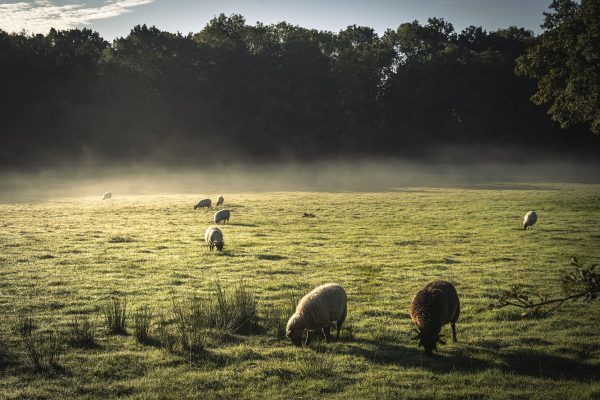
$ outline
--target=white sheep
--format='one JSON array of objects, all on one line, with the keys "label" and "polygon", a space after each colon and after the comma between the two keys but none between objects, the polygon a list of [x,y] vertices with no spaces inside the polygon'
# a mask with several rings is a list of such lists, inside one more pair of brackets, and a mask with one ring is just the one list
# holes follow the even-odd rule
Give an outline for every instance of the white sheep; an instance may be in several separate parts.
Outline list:
[{"label": "white sheep", "polygon": [[108,200],[112,199],[112,193],[110,192],[106,192],[104,193],[103,194],[103,200]]},{"label": "white sheep", "polygon": [[[337,331],[336,340],[339,340],[340,330],[347,314],[347,297],[345,291],[339,284],[333,283],[329,283],[317,287],[303,297],[298,304],[294,313],[288,321],[286,328],[286,335],[292,342],[295,346],[301,346],[304,331],[317,331],[322,332],[327,342],[331,340],[330,327],[331,321],[336,321],[336,325]],[[309,334],[307,333],[305,344],[308,344],[308,340]]]},{"label": "white sheep", "polygon": [[230,216],[230,210],[218,210],[214,215],[214,221],[217,225],[218,224],[223,221],[225,221],[229,222]]},{"label": "white sheep", "polygon": [[223,205],[224,201],[224,200],[223,196],[219,196],[218,200],[217,198],[216,206]]},{"label": "white sheep", "polygon": [[222,251],[224,246],[223,235],[222,231],[216,227],[208,227],[205,232],[205,240],[209,247],[211,252],[215,246],[218,251]]},{"label": "white sheep", "polygon": [[533,210],[528,212],[527,212],[525,216],[524,215],[523,225],[523,229],[525,230],[529,227],[533,227],[533,226],[537,221],[537,213]]},{"label": "white sheep", "polygon": [[210,199],[201,199],[194,207],[194,209],[201,208],[212,208],[211,205],[212,203]]}]

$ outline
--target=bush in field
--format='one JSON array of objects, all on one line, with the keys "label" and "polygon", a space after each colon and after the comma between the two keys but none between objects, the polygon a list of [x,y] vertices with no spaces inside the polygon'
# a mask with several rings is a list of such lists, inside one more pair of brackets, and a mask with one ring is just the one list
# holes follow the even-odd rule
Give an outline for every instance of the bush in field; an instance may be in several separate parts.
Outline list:
[{"label": "bush in field", "polygon": [[149,332],[151,323],[153,316],[151,310],[146,306],[142,306],[136,310],[133,316],[134,328],[134,334],[137,341],[142,344],[148,343],[149,337]]},{"label": "bush in field", "polygon": [[74,318],[68,325],[68,341],[71,346],[83,348],[88,348],[96,346],[96,333],[94,324],[86,316],[81,318]]},{"label": "bush in field", "polygon": [[109,303],[104,307],[104,313],[106,326],[110,334],[126,334],[126,314],[127,304],[126,297],[121,298],[117,297],[113,297]]}]

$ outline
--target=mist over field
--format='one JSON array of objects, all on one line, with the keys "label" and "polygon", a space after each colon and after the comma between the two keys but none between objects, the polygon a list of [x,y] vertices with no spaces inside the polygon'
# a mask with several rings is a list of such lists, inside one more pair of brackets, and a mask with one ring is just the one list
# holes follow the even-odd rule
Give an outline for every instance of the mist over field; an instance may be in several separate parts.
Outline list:
[{"label": "mist over field", "polygon": [[353,162],[280,163],[264,165],[220,165],[196,169],[148,166],[79,168],[64,168],[25,173],[16,172],[0,174],[0,201],[18,200],[22,201],[66,197],[99,196],[106,191],[111,191],[116,196],[123,195],[177,193],[205,195],[212,193],[290,191],[318,191],[327,192],[350,191],[388,191],[411,187],[475,187],[502,188],[521,187],[526,188],[528,184],[571,183],[600,183],[600,163],[581,163],[560,161],[516,164],[512,163],[485,163],[475,164],[419,163],[396,160],[358,160]]}]

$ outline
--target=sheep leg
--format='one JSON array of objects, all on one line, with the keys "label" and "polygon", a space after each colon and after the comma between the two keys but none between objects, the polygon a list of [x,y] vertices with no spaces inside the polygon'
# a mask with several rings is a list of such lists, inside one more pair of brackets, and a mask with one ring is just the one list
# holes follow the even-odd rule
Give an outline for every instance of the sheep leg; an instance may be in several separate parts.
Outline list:
[{"label": "sheep leg", "polygon": [[305,346],[308,346],[309,343],[310,331],[306,330],[306,333]]},{"label": "sheep leg", "polygon": [[329,343],[331,340],[330,325],[325,326],[327,327],[322,328],[322,331],[325,338],[326,343]]},{"label": "sheep leg", "polygon": [[456,333],[456,327],[454,322],[451,322],[452,336],[452,338],[453,342],[457,342]]},{"label": "sheep leg", "polygon": [[336,336],[336,341],[339,341],[340,331],[343,324],[346,318],[347,314],[347,307],[344,307],[343,313],[342,314],[338,320],[336,322],[336,327],[337,331]]}]

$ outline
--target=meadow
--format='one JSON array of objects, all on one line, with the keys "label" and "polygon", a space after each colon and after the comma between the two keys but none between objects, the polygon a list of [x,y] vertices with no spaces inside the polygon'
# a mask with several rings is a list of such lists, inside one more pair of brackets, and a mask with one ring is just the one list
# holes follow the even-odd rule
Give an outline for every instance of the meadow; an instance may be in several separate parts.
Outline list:
[{"label": "meadow", "polygon": [[[563,399],[600,398],[600,301],[568,304],[546,316],[523,315],[523,309],[488,309],[503,289],[516,285],[546,294],[561,293],[560,279],[573,255],[587,265],[600,261],[600,185],[538,183],[446,188],[407,188],[384,192],[298,192],[179,194],[125,196],[115,192],[111,201],[102,201],[100,196],[0,203],[0,399],[86,398],[90,399],[235,398],[310,398],[501,399],[508,398]],[[171,321],[177,304],[188,304],[193,297],[213,296],[217,287],[228,293],[242,286],[254,296],[257,304],[257,327],[249,332],[208,331],[203,339],[203,353],[195,359],[168,349],[161,343],[160,320]],[[277,331],[291,302],[326,281],[340,283],[348,292],[348,319],[340,341],[326,344],[315,340],[309,347],[296,348]],[[455,284],[461,300],[461,315],[457,324],[458,342],[445,344],[429,359],[415,343],[408,309],[415,291],[434,279],[445,279]],[[191,209],[200,198],[225,196],[225,208],[232,209],[231,223],[221,226],[225,239],[224,252],[209,252],[203,240],[204,229],[211,225],[213,211]],[[34,367],[18,331],[27,319],[34,334],[54,331],[61,358],[51,367]],[[105,308],[114,297],[127,302],[127,334],[111,334],[105,325]],[[61,339],[73,322],[86,319],[96,330],[92,346],[76,346]],[[152,313],[147,340],[140,343],[134,335],[134,317],[142,309]],[[525,232],[521,225],[524,213],[535,208],[539,217],[536,227]],[[316,218],[301,218],[304,211],[315,214]]]}]

